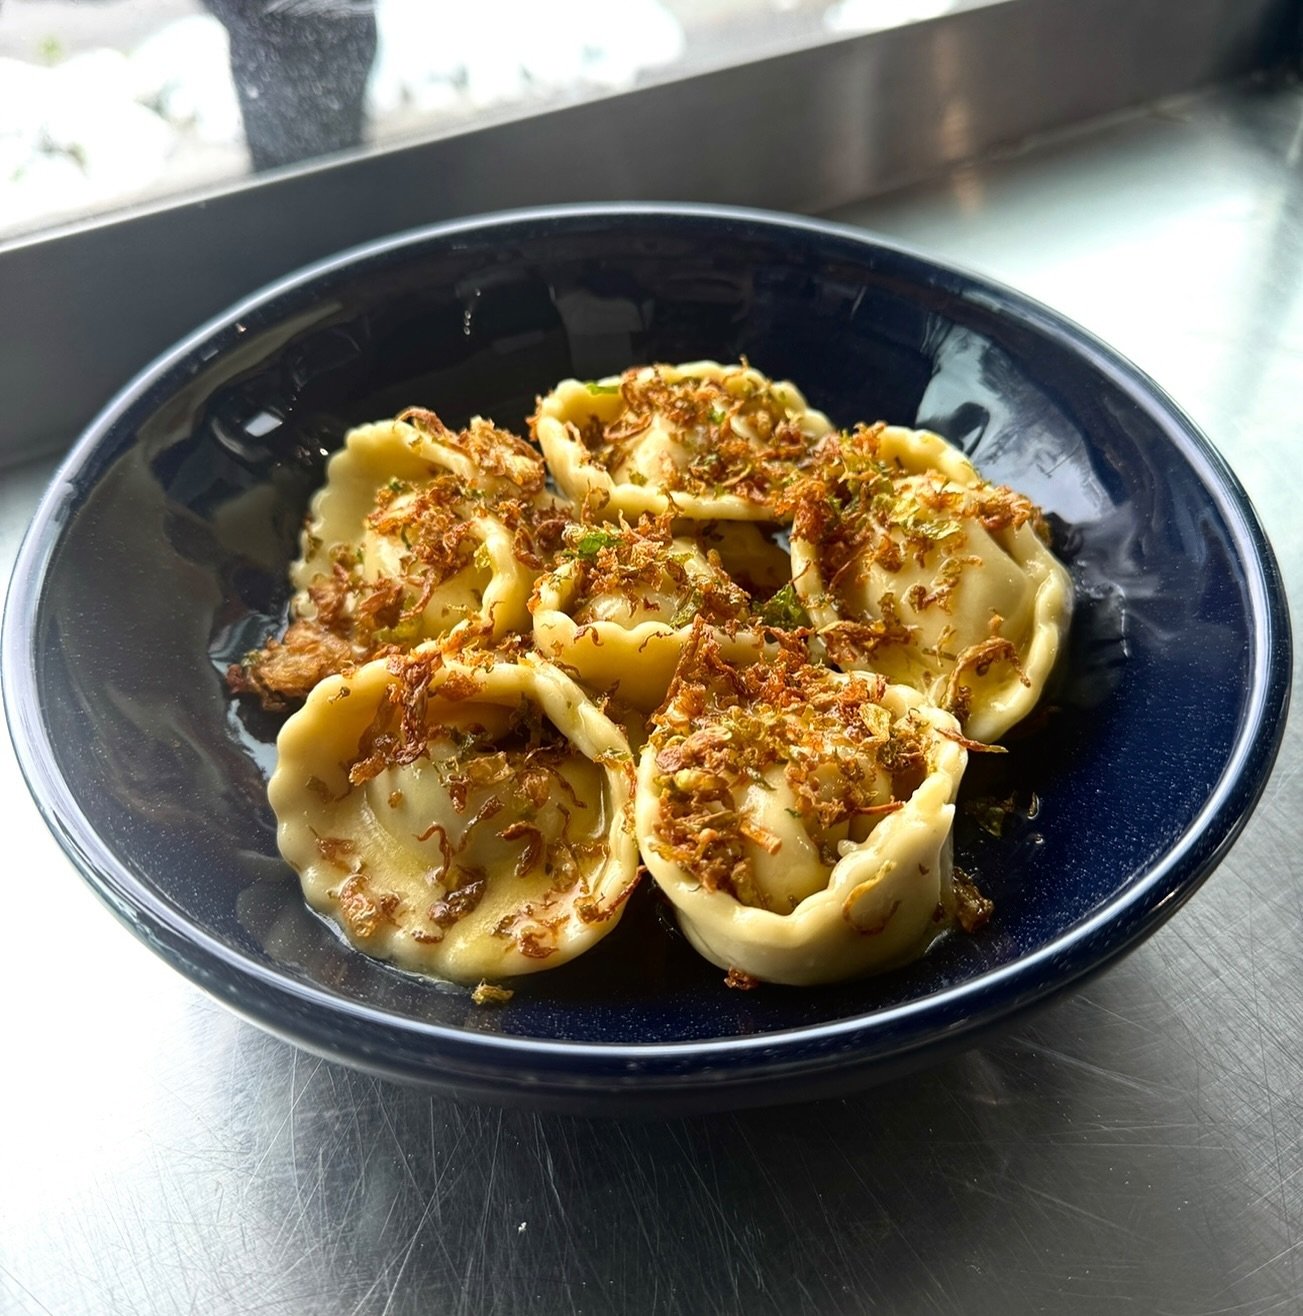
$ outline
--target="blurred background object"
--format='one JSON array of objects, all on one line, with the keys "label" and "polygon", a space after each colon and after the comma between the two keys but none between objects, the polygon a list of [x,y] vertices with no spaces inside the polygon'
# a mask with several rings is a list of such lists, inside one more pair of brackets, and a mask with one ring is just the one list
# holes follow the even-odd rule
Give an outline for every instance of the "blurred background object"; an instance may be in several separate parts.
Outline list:
[{"label": "blurred background object", "polygon": [[403,229],[493,210],[560,202],[678,200],[822,213],[1123,112],[1166,113],[1171,98],[1247,79],[1274,79],[1296,66],[1300,0],[788,0],[555,0],[549,7],[504,0],[457,6],[416,0],[124,0],[0,0],[0,305],[25,307],[21,319],[0,320],[0,395],[22,399],[0,427],[0,459],[64,446],[128,376],[182,334],[261,284],[329,253]]},{"label": "blurred background object", "polygon": [[556,0],[544,6],[524,0],[482,0],[471,6],[408,0],[8,0],[0,6],[0,239],[237,179],[247,174],[358,149],[411,140],[636,88],[651,82],[857,33],[883,30],[992,0]]},{"label": "blurred background object", "polygon": [[365,90],[376,49],[376,18],[373,4],[275,2],[271,0],[205,0],[206,7],[220,19],[228,34],[231,78],[239,101],[245,137],[253,167],[259,171],[362,144]]}]

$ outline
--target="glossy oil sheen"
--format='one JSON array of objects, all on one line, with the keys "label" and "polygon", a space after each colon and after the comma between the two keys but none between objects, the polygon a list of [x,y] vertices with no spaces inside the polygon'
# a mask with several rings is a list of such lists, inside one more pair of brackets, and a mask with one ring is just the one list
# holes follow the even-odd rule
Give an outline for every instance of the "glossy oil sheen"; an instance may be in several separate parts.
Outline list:
[{"label": "glossy oil sheen", "polygon": [[[808,1093],[877,1073],[992,1022],[1103,965],[1155,926],[1207,875],[1251,810],[1275,755],[1288,688],[1289,636],[1276,566],[1246,499],[1214,453],[1146,379],[1084,334],[1026,299],[843,229],[745,212],[592,208],[501,217],[406,236],[308,271],[210,326],[133,384],[76,449],[41,512],[19,563],[6,624],[6,701],[26,775],[58,835],[108,902],[177,966],[259,1023],[327,1054],[475,1094],[589,1102],[612,1090],[638,1101],[724,1104]],[[1009,740],[1010,755],[974,762],[956,829],[956,858],[996,900],[996,918],[976,936],[948,936],[921,962],[889,976],[823,989],[734,991],[686,946],[650,889],[641,891],[615,934],[576,964],[520,982],[508,1008],[477,1009],[462,991],[410,977],[355,953],[304,907],[295,877],[279,860],[265,788],[278,721],[226,695],[224,666],[281,626],[299,525],[328,455],[348,427],[420,403],[457,426],[477,412],[519,430],[536,396],[564,376],[597,377],[639,362],[743,357],[771,376],[792,379],[839,424],[881,418],[933,428],[965,448],[988,477],[1026,491],[1046,509],[1079,593],[1069,651],[1043,716]],[[998,838],[978,826],[982,800],[1013,797],[1017,809]]]}]

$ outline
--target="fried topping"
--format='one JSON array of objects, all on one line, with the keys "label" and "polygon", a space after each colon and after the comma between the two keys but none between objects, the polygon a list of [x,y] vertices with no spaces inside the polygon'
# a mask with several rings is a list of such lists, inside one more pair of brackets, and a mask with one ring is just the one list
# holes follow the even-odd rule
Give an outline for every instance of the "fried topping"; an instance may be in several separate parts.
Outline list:
[{"label": "fried topping", "polygon": [[281,711],[306,698],[319,681],[332,674],[345,671],[357,660],[352,645],[317,622],[301,620],[291,623],[282,640],[272,640],[262,649],[247,654],[240,664],[231,664],[226,673],[227,686],[235,695],[255,695],[268,710]]},{"label": "fried topping", "polygon": [[[933,607],[949,612],[951,596],[965,570],[982,566],[980,557],[963,552],[965,522],[976,522],[992,534],[1031,524],[1043,539],[1049,533],[1039,508],[1023,494],[978,480],[972,485],[955,483],[938,472],[909,472],[884,454],[883,437],[888,427],[881,422],[826,436],[815,446],[805,473],[789,485],[779,501],[780,511],[793,519],[793,537],[813,545],[819,557],[826,591],[833,596],[865,577],[874,565],[892,574],[900,571],[909,557],[918,563],[937,562],[931,586],[912,585],[906,598],[916,613]],[[896,630],[876,643],[910,643],[910,639]]]},{"label": "fried topping", "polygon": [[[604,836],[592,834],[605,823],[601,801],[580,799],[566,774],[577,752],[532,701],[511,709],[506,727],[479,723],[474,702],[482,690],[472,674],[445,670],[444,656],[438,650],[409,655],[393,655],[388,666],[395,677],[359,742],[356,758],[348,766],[350,783],[360,785],[389,768],[428,758],[455,813],[461,817],[452,840],[444,824],[432,823],[417,840],[437,839],[441,863],[429,876],[445,888],[429,912],[430,923],[443,930],[477,908],[490,882],[525,878],[541,869],[550,882],[542,906],[532,905],[516,912],[494,934],[514,937],[522,953],[535,958],[552,953],[550,938],[569,915],[571,896],[588,905],[579,912],[586,922],[609,916],[613,910],[599,910],[585,883],[609,852]],[[516,850],[512,869],[500,874],[462,866],[462,859],[485,829]],[[540,818],[546,808],[561,814],[562,826],[545,827]],[[495,821],[501,813],[511,818],[504,824]],[[437,672],[441,676],[433,692],[430,685]],[[458,704],[466,706],[461,716],[454,716]]]},{"label": "fried topping", "polygon": [[[421,763],[418,772],[374,786],[417,846],[398,895],[382,891],[365,840],[313,833],[310,867],[326,873],[341,924],[357,943],[388,941],[388,927],[452,951],[472,929],[510,943],[527,960],[544,961],[566,948],[567,926],[615,919],[636,882],[604,894],[599,873],[611,853],[611,793],[593,792],[589,772],[624,772],[631,788],[623,805],[632,828],[634,764],[626,749],[586,759],[530,698],[513,707],[488,698],[480,674],[533,651],[531,634],[512,634],[531,578],[535,612],[549,582],[566,582],[565,611],[599,645],[595,624],[612,616],[654,617],[688,634],[666,698],[646,727],[654,789],[637,804],[645,857],[675,864],[692,882],[752,907],[787,914],[933,774],[957,757],[940,735],[971,751],[999,752],[961,731],[991,669],[1032,684],[994,609],[979,612],[973,644],[968,578],[983,571],[980,531],[996,536],[1028,526],[1048,543],[1046,520],[1027,496],[986,482],[958,461],[921,471],[898,457],[900,434],[879,423],[811,438],[823,421],[792,387],[766,381],[744,363],[712,379],[663,366],[641,367],[588,387],[601,414],[566,426],[587,462],[627,485],[653,482],[668,494],[671,511],[626,524],[614,494],[593,488],[577,508],[547,492],[545,463],[532,445],[481,417],[454,431],[432,411],[411,407],[398,415],[417,458],[377,490],[352,542],[325,545],[307,529],[299,578],[323,564],[299,596],[287,631],[227,670],[229,689],[280,710],[306,697],[321,680],[381,657],[391,677],[348,762],[321,769],[341,793],[312,776],[306,789],[328,805],[391,770]],[[765,510],[751,538],[674,520],[674,495],[740,498]],[[989,920],[992,904],[958,867],[934,914],[972,932]],[[885,649],[909,646],[908,680],[925,677],[924,696],[960,722],[909,707],[875,670],[897,671]],[[525,574],[509,619],[498,626],[483,598],[509,547]],[[979,824],[998,837],[1014,799],[972,803]],[[819,568],[791,581],[783,523]],[[482,980],[471,995],[477,1005],[505,1003],[513,992]],[[857,926],[867,936],[884,930],[899,900]],[[749,659],[736,657],[741,628],[764,641]],[[749,991],[760,979],[732,966],[725,985]],[[786,843],[806,885],[787,885]],[[597,705],[618,716],[619,683]],[[731,575],[717,545],[732,546]]]},{"label": "fried topping", "polygon": [[[625,370],[617,385],[590,385],[590,390],[618,389],[624,407],[607,425],[595,417],[583,428],[571,425],[572,436],[586,448],[589,462],[616,473],[657,422],[669,432],[677,451],[675,464],[660,474],[656,483],[668,492],[718,496],[728,493],[759,504],[769,501],[808,454],[809,440],[785,390],[748,372],[746,364],[718,379],[687,376],[671,380],[665,366]],[[628,477],[635,483],[646,482],[636,471]]]},{"label": "fried topping", "polygon": [[398,897],[391,892],[378,895],[373,893],[364,874],[352,874],[334,894],[338,901],[340,915],[351,935],[360,942],[375,936],[383,923],[394,924],[399,905]]},{"label": "fried topping", "polygon": [[797,818],[829,868],[839,859],[837,844],[896,808],[927,769],[927,727],[913,713],[896,719],[882,704],[886,681],[875,674],[841,675],[812,662],[796,638],[781,637],[774,660],[737,666],[722,655],[718,639],[697,622],[663,706],[653,718],[651,739],[662,790],[658,838],[664,855],[709,888],[728,891],[744,904],[764,905],[752,871],[747,842],[773,854],[781,845],[781,838],[743,814],[739,800],[749,785],[772,790],[772,771],[779,770],[797,802]]},{"label": "fried topping", "polygon": [[473,990],[471,994],[471,999],[474,1004],[481,1007],[505,1005],[514,997],[514,990],[482,980]]},{"label": "fried topping", "polygon": [[970,934],[977,931],[989,921],[994,909],[993,901],[981,893],[972,876],[956,865],[953,869],[953,894],[956,920],[963,931]]},{"label": "fried topping", "polygon": [[466,429],[454,432],[431,410],[413,406],[400,413],[396,420],[409,424],[441,446],[454,449],[465,455],[479,471],[517,485],[523,495],[534,495],[543,489],[547,470],[539,453],[521,438],[481,417],[474,417]]},{"label": "fried topping", "polygon": [[683,627],[699,616],[718,626],[734,626],[748,619],[751,599],[725,572],[716,553],[706,556],[707,571],[693,566],[691,555],[674,541],[671,515],[641,517],[636,525],[572,526],[564,533],[560,559],[571,562],[572,595],[568,607],[573,620],[581,626],[598,619],[594,612],[595,600],[617,598],[627,601],[632,610],[664,611],[664,599],[675,602],[669,624]]},{"label": "fried topping", "polygon": [[967,647],[958,655],[947,682],[941,705],[953,714],[962,726],[966,722],[971,710],[972,689],[963,679],[969,670],[975,678],[982,679],[996,663],[1008,663],[1023,686],[1030,686],[1030,680],[1024,671],[1017,646],[999,634],[1004,619],[995,613],[990,620],[988,637]]},{"label": "fried topping", "polygon": [[[493,495],[455,474],[441,473],[419,483],[394,478],[377,490],[372,508],[359,532],[392,546],[384,570],[368,564],[363,542],[335,545],[329,552],[329,570],[318,574],[306,588],[311,615],[294,618],[282,639],[273,639],[227,671],[228,686],[235,694],[253,694],[269,709],[282,710],[303,699],[320,678],[395,650],[406,650],[427,637],[426,610],[444,585],[468,574],[469,598],[479,598],[494,569],[484,541],[490,521],[510,535],[514,558],[532,572],[542,571],[555,559],[568,518],[551,498],[541,497],[544,469],[541,458],[521,439],[478,418],[464,431],[449,431],[434,413],[412,408],[400,416],[443,444],[463,452],[480,470],[515,485],[520,496]],[[492,621],[469,614],[453,648],[488,641]],[[454,608],[448,628],[458,619]]]}]

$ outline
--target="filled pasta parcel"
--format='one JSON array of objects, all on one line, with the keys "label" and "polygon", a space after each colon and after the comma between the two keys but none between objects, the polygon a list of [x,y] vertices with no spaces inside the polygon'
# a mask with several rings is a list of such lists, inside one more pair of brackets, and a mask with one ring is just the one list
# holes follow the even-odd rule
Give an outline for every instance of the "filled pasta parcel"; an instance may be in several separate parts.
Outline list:
[{"label": "filled pasta parcel", "polygon": [[695,622],[711,626],[727,641],[746,644],[762,621],[763,606],[729,574],[718,551],[703,538],[675,531],[671,515],[644,516],[636,522],[575,523],[566,530],[556,566],[537,580],[531,602],[534,642],[540,652],[572,671],[586,685],[649,712],[661,703]]},{"label": "filled pasta parcel", "polygon": [[236,692],[256,694],[267,707],[285,708],[304,698],[321,678],[387,652],[409,650],[423,642],[444,638],[454,645],[495,643],[529,628],[528,598],[534,582],[553,554],[566,518],[560,503],[544,490],[545,472],[541,458],[525,441],[477,416],[461,431],[450,430],[432,411],[411,409],[395,419],[354,428],[328,465],[326,483],[313,499],[302,536],[301,555],[289,571],[293,592],[288,630],[231,668],[227,681]]},{"label": "filled pasta parcel", "polygon": [[530,424],[560,490],[578,504],[590,506],[610,516],[666,513],[696,520],[771,521],[780,490],[805,459],[813,441],[832,429],[826,415],[810,407],[794,383],[772,380],[745,362],[725,365],[706,361],[675,365],[660,364],[634,368],[600,381],[564,380],[539,402]]},{"label": "filled pasta parcel", "polygon": [[920,693],[870,673],[842,673],[813,662],[795,637],[781,640],[777,652],[742,661],[726,652],[708,628],[698,624],[640,756],[636,805],[637,834],[644,861],[696,950],[721,967],[755,980],[804,985],[833,981],[890,967],[915,957],[954,922],[958,906],[951,856],[951,823],[968,745],[953,716],[928,703]]},{"label": "filled pasta parcel", "polygon": [[787,489],[783,503],[794,519],[791,535],[793,584],[831,659],[844,670],[871,670],[915,687],[956,716],[969,736],[984,741],[996,740],[1031,712],[1041,698],[1063,646],[1071,615],[1072,589],[1068,573],[1050,550],[1048,529],[1040,509],[1025,494],[984,480],[964,455],[936,434],[877,423],[827,436],[814,448],[806,472]]},{"label": "filled pasta parcel", "polygon": [[365,664],[352,674],[324,679],[282,729],[269,795],[278,819],[280,851],[299,874],[308,903],[335,923],[356,948],[404,968],[461,983],[532,973],[562,964],[591,947],[616,925],[639,876],[632,826],[633,759],[624,734],[567,675],[530,655],[513,662],[491,653],[447,654],[432,648]]}]

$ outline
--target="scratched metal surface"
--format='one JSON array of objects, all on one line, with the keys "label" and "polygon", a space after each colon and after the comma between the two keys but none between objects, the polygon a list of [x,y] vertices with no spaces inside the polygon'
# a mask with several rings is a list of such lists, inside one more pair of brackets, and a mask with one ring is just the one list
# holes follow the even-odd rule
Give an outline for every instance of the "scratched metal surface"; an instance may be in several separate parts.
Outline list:
[{"label": "scratched metal surface", "polygon": [[[1296,715],[1262,805],[1227,861],[1194,900],[1124,964],[995,1042],[851,1100],[742,1115],[627,1124],[459,1106],[314,1060],[236,1020],[156,960],[101,909],[50,841],[21,788],[7,742],[0,754],[5,823],[6,933],[0,966],[4,1050],[0,1073],[0,1312],[107,1313],[854,1312],[1253,1313],[1303,1311],[1303,738]],[[1298,419],[1303,373],[1303,91],[1289,88],[1234,92],[1115,123],[841,214],[1024,288],[1098,332],[1144,366],[1206,428],[1246,484],[1272,535],[1297,605],[1303,585],[1303,447]],[[0,473],[0,568],[6,571],[49,464]],[[37,937],[36,907],[55,912],[53,946]]]}]

